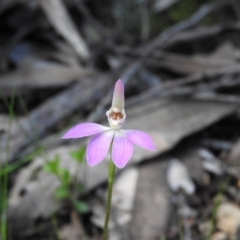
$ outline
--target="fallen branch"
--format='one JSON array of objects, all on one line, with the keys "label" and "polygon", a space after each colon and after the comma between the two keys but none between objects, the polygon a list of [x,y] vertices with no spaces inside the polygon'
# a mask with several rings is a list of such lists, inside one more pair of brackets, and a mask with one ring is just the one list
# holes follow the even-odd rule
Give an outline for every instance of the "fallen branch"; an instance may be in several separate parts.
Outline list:
[{"label": "fallen branch", "polygon": [[218,102],[233,103],[240,104],[240,97],[228,94],[224,94],[210,93],[197,93],[199,94],[194,94],[192,97],[193,99],[207,101],[214,101]]},{"label": "fallen branch", "polygon": [[[86,108],[91,108],[95,103],[101,99],[109,85],[109,79],[104,75],[97,78],[89,78],[78,82],[70,87],[66,90],[53,97],[45,102],[30,113],[26,118],[22,119],[12,128],[10,132],[8,133],[0,139],[0,149],[6,149],[6,145],[7,143],[6,139],[8,134],[11,138],[9,159],[10,162],[19,157],[24,150],[29,144],[33,144],[37,142],[42,138],[48,135],[50,131],[55,128],[61,122],[65,120],[70,116],[76,111],[81,108],[88,109]],[[6,153],[1,152],[2,156],[1,160],[7,161],[7,157]]]},{"label": "fallen branch", "polygon": [[210,71],[202,73],[194,74],[191,75],[177,80],[170,80],[165,84],[160,85],[150,89],[142,93],[142,94],[132,98],[128,101],[128,105],[126,106],[130,106],[138,102],[145,101],[150,98],[165,94],[166,90],[172,89],[175,88],[189,84],[199,83],[200,82],[204,79],[213,79],[221,77],[223,75],[235,74],[239,75],[240,73],[240,68],[238,67],[234,67],[236,68],[232,68],[220,69],[216,71]]},{"label": "fallen branch", "polygon": [[230,23],[215,24],[217,25],[209,26],[201,26],[194,29],[189,30],[181,32],[176,34],[172,37],[166,42],[164,44],[162,47],[164,49],[168,49],[180,44],[186,44],[190,42],[193,42],[202,40],[214,37],[229,31],[240,31],[240,23],[238,22],[228,22]]},{"label": "fallen branch", "polygon": [[188,19],[174,25],[162,33],[151,42],[143,51],[144,51],[144,55],[148,55],[157,47],[158,47],[162,48],[167,41],[174,35],[187,29],[191,28],[195,26],[206,16],[212,12],[218,9],[230,4],[228,0],[221,0],[214,2],[205,4],[198,10]]},{"label": "fallen branch", "polygon": [[[171,36],[179,32],[187,29],[194,26],[204,17],[211,12],[217,9],[226,5],[227,4],[229,4],[227,0],[221,0],[214,3],[209,4],[205,4],[195,13],[190,18],[190,19],[176,24],[169,29],[163,32],[157,37],[147,46],[142,55],[143,57],[139,60],[137,60],[127,68],[126,69],[123,73],[121,77],[120,77],[124,82],[126,85],[129,80],[141,67],[143,63],[144,58],[145,58],[158,46],[162,47],[160,46],[162,45],[167,41],[168,41]],[[95,109],[90,115],[87,120],[90,121],[95,121],[99,120],[98,118],[102,115],[105,109],[107,104],[110,102],[111,96],[111,91],[109,91],[105,98],[101,101]]]}]

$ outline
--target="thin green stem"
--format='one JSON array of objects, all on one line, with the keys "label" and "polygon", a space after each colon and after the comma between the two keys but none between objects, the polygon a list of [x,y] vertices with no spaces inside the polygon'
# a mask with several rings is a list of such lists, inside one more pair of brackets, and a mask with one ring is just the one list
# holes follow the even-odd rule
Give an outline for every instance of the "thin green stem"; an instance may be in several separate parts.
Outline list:
[{"label": "thin green stem", "polygon": [[[108,178],[108,194],[107,199],[106,214],[104,227],[103,236],[102,240],[107,240],[108,234],[108,226],[110,215],[111,206],[112,192],[114,179],[115,173],[115,166],[112,160],[111,159],[109,163]],[[110,149],[111,151],[111,148]]]},{"label": "thin green stem", "polygon": [[[8,237],[7,215],[7,211],[8,191],[8,174],[6,174],[2,176],[3,179],[0,187],[2,192],[2,195],[0,196],[1,200],[0,213],[0,226],[1,230],[0,232],[0,236],[2,240],[6,240]],[[5,163],[6,161],[6,166],[2,166],[4,171],[6,167],[8,162],[10,150],[10,134],[12,123],[12,121],[14,117],[14,111],[15,95],[14,88],[12,92],[11,100],[8,106],[9,115],[8,130],[9,133],[7,138],[6,147],[6,158]],[[2,171],[2,170],[0,171],[1,173]]]},{"label": "thin green stem", "polygon": [[214,230],[214,226],[216,222],[216,218],[218,210],[222,200],[222,197],[228,186],[231,179],[231,177],[229,174],[221,185],[219,190],[214,201],[213,208],[212,216],[210,220],[210,228],[207,234],[207,240],[210,240]]},{"label": "thin green stem", "polygon": [[56,236],[57,240],[62,240],[63,238],[60,231],[58,226],[58,222],[57,217],[53,214],[51,218],[51,220],[52,226]]}]

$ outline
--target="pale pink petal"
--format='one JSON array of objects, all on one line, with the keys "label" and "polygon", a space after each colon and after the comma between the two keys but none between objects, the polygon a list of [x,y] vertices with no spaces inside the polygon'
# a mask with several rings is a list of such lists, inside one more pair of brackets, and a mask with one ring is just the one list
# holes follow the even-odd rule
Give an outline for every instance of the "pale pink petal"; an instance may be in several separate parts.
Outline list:
[{"label": "pale pink petal", "polygon": [[104,131],[110,128],[103,126],[99,124],[93,123],[82,123],[73,127],[64,134],[62,138],[64,139],[75,138],[79,138],[93,135]]},{"label": "pale pink petal", "polygon": [[87,163],[91,166],[93,166],[101,162],[106,156],[113,138],[114,132],[115,131],[110,130],[99,133],[92,137],[87,147],[86,153]]},{"label": "pale pink petal", "polygon": [[153,142],[150,136],[147,134],[141,131],[135,130],[125,130],[121,132],[124,132],[129,140],[133,143],[143,148],[151,151],[155,151],[156,150]]},{"label": "pale pink petal", "polygon": [[124,85],[123,81],[119,79],[116,83],[115,86],[113,95],[112,106],[113,107],[114,107],[121,109],[119,110],[124,109]]},{"label": "pale pink petal", "polygon": [[134,145],[127,139],[125,135],[119,132],[116,132],[114,137],[112,149],[112,159],[115,165],[119,168],[123,168],[128,162],[132,156],[133,152]]}]

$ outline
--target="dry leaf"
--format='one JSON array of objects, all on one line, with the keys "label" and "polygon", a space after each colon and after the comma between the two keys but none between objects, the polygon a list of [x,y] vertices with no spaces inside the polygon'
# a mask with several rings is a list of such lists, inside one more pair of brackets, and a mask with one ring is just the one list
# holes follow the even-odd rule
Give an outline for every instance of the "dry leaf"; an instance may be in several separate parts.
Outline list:
[{"label": "dry leaf", "polygon": [[[234,104],[229,104],[193,101],[178,101],[160,100],[155,98],[150,101],[141,104],[137,104],[127,109],[127,117],[126,128],[143,130],[151,135],[156,146],[157,152],[149,152],[140,148],[136,147],[134,151],[133,158],[128,165],[138,162],[149,159],[171,148],[180,141],[179,140],[209,125],[223,117],[233,112],[236,108]],[[12,192],[18,195],[18,200],[14,207],[10,206],[9,212],[14,213],[10,218],[12,223],[16,225],[18,230],[23,230],[30,226],[27,224],[33,224],[33,220],[41,216],[48,217],[59,207],[53,202],[54,188],[58,183],[44,173],[40,171],[36,173],[36,168],[32,167],[35,161],[44,164],[44,159],[38,157],[28,166],[24,169],[30,172],[28,176],[35,175],[34,182],[32,178],[22,181],[22,170],[17,177],[16,184],[21,182],[22,187],[31,186],[24,196],[21,196],[21,187],[14,186]],[[107,180],[107,161],[104,161],[95,167],[87,167],[88,180],[85,186],[87,189],[91,189]],[[53,150],[49,150],[47,154],[51,159],[57,155],[61,156],[62,164],[66,164],[65,166],[70,169],[76,167],[70,164],[71,160],[68,153],[78,145],[72,146],[59,147]],[[46,195],[40,204],[46,207],[30,208],[28,206],[37,204],[37,200],[43,191]],[[21,225],[22,222],[18,220],[24,218],[25,222]],[[13,196],[11,192],[10,201],[12,201]],[[50,181],[52,184],[48,185]]]},{"label": "dry leaf", "polygon": [[76,26],[75,25],[71,19],[64,5],[61,0],[39,0],[39,3],[45,12],[51,23],[58,33],[62,35],[73,47],[78,55],[84,60],[88,59],[90,55],[87,46],[85,42],[77,30]]}]

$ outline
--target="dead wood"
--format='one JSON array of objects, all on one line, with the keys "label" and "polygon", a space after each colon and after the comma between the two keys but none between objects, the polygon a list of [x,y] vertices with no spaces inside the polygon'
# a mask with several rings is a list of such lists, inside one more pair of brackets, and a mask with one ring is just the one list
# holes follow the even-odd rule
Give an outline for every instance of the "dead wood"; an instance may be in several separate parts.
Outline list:
[{"label": "dead wood", "polygon": [[38,90],[40,91],[44,89],[64,87],[70,85],[75,81],[86,77],[92,74],[92,70],[88,69],[84,69],[77,67],[66,67],[56,64],[52,64],[48,63],[44,66],[40,67],[37,64],[32,66],[33,67],[27,69],[24,67],[18,70],[2,75],[0,81],[0,86],[1,96],[9,96],[12,94],[13,88],[16,95],[22,94],[24,93],[28,93],[32,90]]},{"label": "dead wood", "polygon": [[[2,151],[6,148],[6,139],[9,134],[11,141],[9,159],[10,162],[17,158],[20,154],[22,150],[30,144],[36,143],[39,139],[47,135],[51,129],[56,128],[57,124],[71,116],[73,112],[78,111],[82,106],[85,109],[91,105],[93,105],[102,98],[105,92],[108,87],[109,79],[105,76],[96,77],[84,79],[78,82],[61,93],[50,99],[45,102],[33,111],[25,118],[16,123],[12,129],[2,137],[0,144]],[[2,161],[6,161],[6,157],[3,151],[2,155]]]},{"label": "dead wood", "polygon": [[[127,129],[140,129],[150,134],[156,145],[157,152],[148,152],[139,148],[135,148],[134,154],[130,164],[137,163],[144,160],[148,160],[157,155],[165,151],[170,149],[174,146],[183,138],[206,127],[224,117],[230,114],[236,110],[236,105],[232,104],[182,100],[161,100],[153,96],[149,101],[136,104],[126,108],[128,119],[126,126]],[[10,218],[13,228],[16,232],[25,230],[33,225],[34,219],[40,216],[45,218],[61,207],[55,203],[54,196],[54,189],[59,184],[58,179],[53,179],[51,175],[41,171],[36,171],[36,168],[39,169],[45,164],[45,158],[40,156],[34,160],[18,174],[15,187],[13,187],[10,197],[11,206],[9,210]],[[70,159],[69,152],[79,147],[79,143],[73,144],[75,145],[58,147],[47,152],[48,159],[52,159],[57,155],[61,156],[61,165],[67,168],[71,174],[75,173],[76,162]],[[87,168],[87,172],[88,180],[85,184],[86,189],[90,190],[102,183],[106,181],[107,175],[107,161],[103,161],[98,167]],[[36,200],[43,191],[46,194],[38,208],[30,209],[28,207],[36,205]],[[83,175],[79,175],[79,181],[84,182]],[[20,193],[24,188],[26,193],[23,197]],[[25,221],[18,221],[24,217]],[[51,181],[51,186],[48,185]],[[35,177],[32,178],[33,173]]]},{"label": "dead wood", "polygon": [[239,87],[240,83],[240,79],[233,77],[235,76],[223,76],[223,77],[217,80],[212,81],[208,82],[201,82],[198,84],[192,86],[188,86],[178,87],[167,90],[164,91],[160,96],[165,98],[172,97],[187,97],[196,99],[201,100],[205,100],[225,102],[230,102],[238,104],[239,102],[239,97],[234,95],[228,94],[222,94],[216,93],[216,91],[223,88],[227,91],[228,88]]},{"label": "dead wood", "polygon": [[[15,35],[1,59],[0,68],[10,70],[8,75],[1,75],[0,88],[5,96],[10,96],[12,87],[20,94],[36,89],[65,88],[64,90],[39,105],[24,118],[15,120],[9,130],[8,119],[0,116],[0,160],[7,161],[7,153],[1,150],[7,149],[8,133],[10,137],[10,163],[32,151],[38,146],[46,146],[46,153],[33,157],[32,162],[22,168],[16,173],[13,185],[10,190],[8,215],[13,235],[25,236],[38,231],[38,221],[48,219],[55,213],[62,212],[62,204],[55,199],[54,192],[59,185],[59,180],[41,170],[44,164],[56,156],[60,156],[60,166],[68,169],[72,177],[79,171],[77,179],[89,192],[107,180],[107,161],[103,161],[97,167],[89,168],[82,163],[77,170],[77,163],[72,160],[68,152],[78,149],[80,144],[86,144],[86,140],[60,140],[61,134],[49,135],[68,121],[71,116],[80,110],[74,122],[86,121],[106,123],[105,111],[112,99],[112,92],[109,88],[113,83],[110,79],[113,71],[122,71],[121,77],[126,86],[131,85],[134,94],[141,92],[141,94],[126,100],[127,120],[125,128],[143,130],[150,134],[156,145],[157,151],[153,153],[137,148],[127,168],[123,172],[119,171],[114,190],[112,217],[110,226],[110,239],[118,239],[131,240],[130,231],[133,239],[155,239],[164,238],[168,226],[172,235],[178,225],[171,223],[171,216],[182,219],[184,239],[196,239],[190,232],[192,225],[200,222],[190,207],[184,195],[183,202],[179,201],[179,195],[174,192],[174,196],[179,202],[174,206],[179,211],[173,211],[170,192],[166,183],[167,162],[170,157],[176,157],[186,165],[192,178],[197,185],[207,184],[211,191],[217,186],[210,186],[211,179],[207,172],[212,167],[203,169],[203,160],[198,156],[199,142],[195,137],[174,149],[183,139],[200,131],[237,111],[240,103],[239,97],[231,92],[238,92],[240,71],[238,44],[231,45],[230,40],[215,51],[210,54],[181,55],[177,53],[165,52],[177,46],[191,43],[191,49],[194,49],[194,43],[231,31],[239,31],[240,27],[239,23],[232,22],[206,27],[196,27],[204,17],[216,10],[222,9],[227,6],[236,5],[236,1],[220,0],[205,4],[188,19],[176,24],[163,32],[152,41],[135,49],[127,48],[128,52],[118,48],[118,44],[129,40],[115,39],[116,32],[105,27],[103,23],[106,19],[98,21],[92,12],[91,1],[83,2],[76,0],[65,2],[61,0],[38,0],[53,28],[44,28],[44,37],[40,41],[49,41],[50,47],[57,48],[50,53],[41,47],[28,58],[18,62],[8,62],[8,52],[12,46],[29,36],[38,42],[38,36],[34,35],[38,24],[29,26]],[[86,238],[77,215],[71,217],[72,223],[60,225],[61,239],[71,239]],[[79,68],[79,58],[92,66],[96,63],[90,59],[88,45],[92,48],[92,59],[99,48],[104,53],[96,60],[106,62],[108,75],[96,72],[89,68]],[[149,6],[139,3],[142,32],[146,38],[149,22],[144,18]],[[224,144],[214,141],[209,143],[217,151],[228,152],[232,144]],[[91,223],[101,229],[105,211],[104,200],[101,204],[102,214]],[[98,39],[104,39],[104,43],[94,43],[86,33],[89,29],[98,35]],[[4,1],[2,13],[19,0],[8,2]],[[199,203],[204,198],[197,193],[190,199]],[[112,56],[122,63],[115,68],[110,62]],[[189,76],[167,80],[175,74],[185,74]],[[88,22],[87,30],[81,25],[82,17]],[[82,30],[87,36],[85,41],[80,34]],[[134,168],[134,177],[127,175]],[[93,208],[93,215],[97,215],[99,211]],[[211,201],[208,196],[206,204],[211,205]],[[79,24],[79,30],[74,24],[73,20]],[[218,93],[223,89],[228,94]],[[101,198],[105,200],[105,189]],[[161,76],[156,72],[163,69]],[[238,151],[233,158],[237,159]],[[161,155],[169,150],[169,154]],[[137,79],[131,82],[134,76]],[[65,4],[69,7],[67,12]],[[153,74],[152,69],[157,70]],[[83,175],[84,170],[87,179]],[[62,41],[61,36],[67,43]]]},{"label": "dead wood", "polygon": [[190,18],[186,20],[176,24],[165,31],[163,32],[158,36],[149,44],[148,45],[146,49],[144,49],[144,55],[148,55],[155,49],[159,47],[161,48],[168,40],[176,34],[183,31],[193,27],[197,25],[205,16],[212,12],[217,10],[218,9],[226,6],[230,4],[229,1],[225,0],[218,0],[220,1],[216,1],[213,3],[209,3],[205,4],[198,9]]},{"label": "dead wood", "polygon": [[198,73],[217,70],[223,68],[232,67],[236,67],[240,64],[238,62],[240,54],[239,50],[230,43],[222,43],[212,54],[196,54],[192,56],[189,56],[164,52],[160,51],[160,52],[156,51],[148,58],[144,60],[144,64],[151,69],[155,69],[158,71],[161,69],[165,69],[169,70],[178,74],[189,74]]},{"label": "dead wood", "polygon": [[131,234],[133,239],[145,240],[146,239],[150,240],[157,239],[164,233],[168,224],[172,209],[171,206],[171,202],[169,201],[170,193],[166,183],[166,175],[167,161],[159,161],[157,162],[141,166],[139,169],[139,174],[136,192],[132,219],[130,227]]},{"label": "dead wood", "polygon": [[240,97],[234,96],[235,95],[225,94],[208,93],[201,93],[193,95],[193,99],[201,100],[205,101],[209,101],[224,102],[240,104]]},{"label": "dead wood", "polygon": [[[204,17],[211,12],[217,9],[229,4],[229,2],[225,0],[221,0],[214,3],[205,4],[187,20],[176,24],[169,29],[168,30],[164,31],[158,36],[145,48],[144,47],[144,51],[141,55],[141,59],[136,61],[128,67],[126,69],[120,78],[124,80],[126,76],[130,77],[136,73],[141,67],[143,63],[143,60],[150,55],[155,48],[163,46],[169,39],[171,37],[178,33],[195,26]],[[104,102],[102,102],[96,109],[94,114],[93,112],[89,118],[90,119],[94,119],[93,116],[96,112],[96,116],[101,113],[102,115],[104,107]],[[104,100],[107,100],[107,96],[106,99]]]},{"label": "dead wood", "polygon": [[[152,52],[157,46],[160,47],[166,42],[170,39],[169,38],[182,31],[194,26],[204,17],[211,12],[217,9],[226,5],[227,4],[229,4],[228,1],[222,0],[212,4],[206,4],[201,7],[197,12],[193,14],[191,18],[185,21],[178,23],[169,29],[163,32],[158,36],[145,48],[144,47],[144,52],[142,53],[142,57],[141,59],[136,61],[126,68],[121,77],[120,77],[124,82],[133,75],[140,69],[142,65],[142,61],[145,57],[149,56]],[[98,118],[92,116],[98,116],[103,113],[103,110],[105,105],[107,101],[110,97],[110,95],[107,96],[99,105],[94,112],[90,115],[88,119],[95,120]]]},{"label": "dead wood", "polygon": [[140,101],[145,101],[154,96],[159,96],[164,95],[165,91],[171,89],[176,88],[189,84],[194,84],[199,83],[204,80],[218,79],[220,77],[224,75],[228,76],[229,75],[236,75],[240,74],[240,72],[239,67],[230,67],[232,68],[227,68],[204,72],[190,75],[186,77],[181,78],[177,80],[169,80],[164,84],[155,87],[150,89],[135,97],[133,97],[127,102],[128,106],[129,106],[136,103]]},{"label": "dead wood", "polygon": [[[188,216],[181,216],[179,213],[181,208],[184,207],[179,198],[176,192],[171,192],[166,181],[166,173],[168,172],[169,164],[169,160],[174,157],[179,159],[186,167],[192,179],[194,179],[198,184],[202,184],[204,172],[201,160],[198,153],[200,148],[200,141],[196,138],[190,138],[185,140],[175,148],[163,155],[156,158],[158,160],[139,166],[139,175],[135,198],[132,220],[130,226],[131,232],[133,236],[133,239],[141,239],[145,240],[146,238],[150,240],[159,238],[165,234],[170,229],[173,224],[171,224],[174,218],[183,218]],[[189,235],[189,222],[186,220],[184,234]],[[186,201],[185,195],[181,196],[182,201]],[[178,211],[174,210],[173,205],[177,205]],[[142,227],[144,223],[144,227]]]},{"label": "dead wood", "polygon": [[[197,221],[196,210],[196,203],[198,206],[201,197],[195,193],[195,209],[191,209],[188,204],[189,201],[184,193],[184,189],[183,188],[177,191],[169,191],[166,181],[166,174],[169,170],[171,158],[178,158],[181,163],[185,166],[191,178],[201,186],[204,184],[203,179],[207,174],[204,169],[203,162],[199,155],[199,150],[201,149],[200,140],[196,135],[186,139],[170,151],[156,158],[156,161],[152,161],[140,166],[134,205],[133,214],[130,226],[131,231],[134,239],[157,239],[163,236],[174,234],[174,222],[177,226],[179,220],[183,226],[182,233],[184,235],[184,239],[193,239],[191,228],[191,223]],[[172,181],[182,180],[180,179],[172,179]],[[170,177],[177,178],[177,175]]]},{"label": "dead wood", "polygon": [[[240,73],[239,69],[223,69],[216,71],[210,71],[205,73],[199,74],[194,74],[187,77],[176,80],[169,80],[164,84],[157,85],[150,89],[135,97],[130,98],[126,103],[127,108],[148,101],[156,96],[161,98],[178,97],[189,99],[193,98],[199,100],[222,102],[230,103],[239,104],[239,99],[235,96],[221,94],[217,94],[213,92],[208,93],[204,93],[203,89],[207,89],[210,91],[214,91],[218,89],[223,87],[228,88],[239,86],[240,83],[237,77]],[[111,98],[112,94],[111,89],[108,94],[100,102],[98,106],[99,110],[92,113],[87,121],[105,121],[105,114],[101,114],[106,108],[104,107],[108,104],[108,100]],[[57,141],[58,135],[47,138],[40,141],[40,145],[49,146],[49,148],[56,147],[62,142],[59,138]],[[23,151],[20,155],[24,155],[34,150],[35,146],[30,146]],[[129,76],[133,73],[130,71],[127,76]],[[222,76],[220,80],[217,79]]]},{"label": "dead wood", "polygon": [[178,45],[185,44],[197,41],[199,41],[217,36],[226,32],[233,31],[239,31],[240,29],[240,23],[238,22],[230,22],[228,23],[224,23],[218,24],[211,26],[200,26],[190,30],[186,30],[176,34],[170,38],[167,42],[164,43],[163,48],[164,49],[168,49],[173,48],[173,47]]}]

